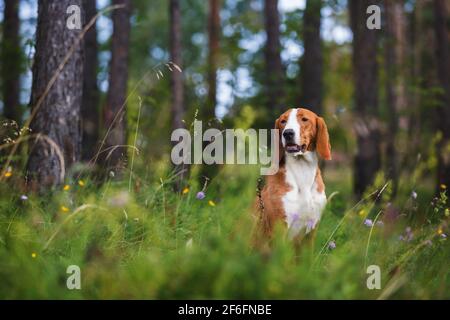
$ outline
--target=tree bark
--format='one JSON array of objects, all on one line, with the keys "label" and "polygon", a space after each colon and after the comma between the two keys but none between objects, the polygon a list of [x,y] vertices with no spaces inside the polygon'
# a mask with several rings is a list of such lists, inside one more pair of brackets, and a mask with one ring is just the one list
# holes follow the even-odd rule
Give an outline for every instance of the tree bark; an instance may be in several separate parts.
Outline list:
[{"label": "tree bark", "polygon": [[[182,67],[182,45],[181,41],[182,37],[180,4],[179,0],[170,0],[169,10],[170,22],[170,52],[171,62],[181,69]],[[172,68],[171,79],[171,87],[172,95],[171,99],[172,129],[173,130],[184,128],[183,117],[185,113],[184,98],[184,94],[183,73],[177,68]],[[188,165],[180,165],[175,167],[175,173],[177,176],[175,184],[175,188],[178,192],[183,186],[184,180],[187,175]]]},{"label": "tree bark", "polygon": [[[215,113],[217,102],[217,72],[219,63],[220,41],[220,31],[221,25],[220,16],[221,0],[209,0],[208,27],[208,59],[207,72],[208,90],[207,103],[201,114],[202,118],[207,127],[214,127],[216,117]],[[200,173],[200,179],[199,183],[202,184],[205,178],[212,179],[218,174],[218,165],[212,164],[211,165],[203,164]],[[210,143],[206,142],[203,142],[203,149]]]},{"label": "tree bark", "polygon": [[320,33],[321,21],[321,14],[322,0],[307,0],[304,16],[304,29],[303,33],[304,47],[304,53],[301,66],[301,89],[302,95],[301,102],[302,106],[311,110],[318,114],[322,114],[322,67],[323,63],[321,37]]},{"label": "tree bark", "polygon": [[203,120],[210,121],[215,118],[215,111],[217,103],[217,76],[219,53],[220,47],[219,43],[220,39],[220,7],[221,5],[220,0],[209,0],[208,29],[208,64],[207,68],[208,90],[207,103],[203,113]]},{"label": "tree bark", "polygon": [[[30,180],[36,183],[40,190],[62,182],[64,175],[73,163],[79,160],[81,146],[80,113],[82,94],[83,60],[83,47],[81,43],[75,50],[65,65],[40,106],[31,122],[32,134],[39,134],[47,137],[53,141],[55,146],[42,138],[36,140],[31,146],[27,167]],[[30,104],[34,113],[37,102],[43,94],[51,79],[80,34],[81,30],[71,30],[66,27],[66,10],[71,5],[82,7],[82,0],[60,0],[58,1],[40,1],[38,7],[38,17],[36,37],[36,53],[34,58],[32,91]],[[60,161],[59,155],[62,155],[64,161]]]},{"label": "tree bark", "polygon": [[[99,135],[99,112],[98,108],[99,94],[97,83],[98,57],[97,30],[95,23],[84,37],[85,44],[84,49],[84,62],[83,93],[81,110],[82,118],[81,124],[82,130],[82,160],[87,161],[92,159],[96,152],[96,148]],[[85,24],[89,23],[92,18],[97,14],[96,1],[88,0],[83,0],[83,7],[85,11]]]},{"label": "tree bark", "polygon": [[20,125],[22,116],[22,112],[20,102],[20,86],[21,62],[21,53],[19,29],[20,25],[19,14],[19,0],[4,0],[4,7],[3,35],[1,53],[2,51],[2,69],[4,116],[9,120],[13,120]]},{"label": "tree bark", "polygon": [[439,131],[442,133],[442,137],[438,144],[438,173],[437,175],[438,185],[443,184],[450,187],[450,76],[449,78],[450,67],[449,28],[448,13],[444,0],[434,0],[434,10],[436,45],[437,71],[440,85],[443,91],[440,97],[440,104],[437,110]]},{"label": "tree bark", "polygon": [[389,115],[386,152],[386,166],[387,178],[392,181],[393,191],[393,195],[395,195],[398,183],[399,167],[399,158],[397,153],[396,140],[399,130],[399,125],[401,114],[405,107],[405,88],[403,76],[404,53],[405,41],[405,21],[403,11],[403,0],[384,0],[386,22],[385,27],[385,59],[386,81],[386,103],[389,110]]},{"label": "tree bark", "polygon": [[112,14],[113,28],[110,68],[109,73],[109,85],[104,113],[104,123],[105,129],[109,131],[103,151],[105,158],[103,158],[104,165],[108,170],[119,171],[125,166],[127,150],[125,146],[126,144],[126,107],[129,53],[129,40],[131,28],[130,22],[131,12],[131,0],[112,0],[113,5],[124,5],[126,7],[114,10]]},{"label": "tree bark", "polygon": [[353,68],[355,88],[355,129],[357,141],[357,151],[354,162],[354,188],[356,195],[361,196],[369,185],[373,184],[375,176],[381,165],[380,138],[378,115],[378,79],[377,72],[378,68],[377,63],[377,30],[369,30],[366,26],[366,21],[367,17],[366,10],[369,5],[374,4],[374,1],[366,0],[350,0],[349,3],[351,26],[353,33]]},{"label": "tree bark", "polygon": [[[268,118],[272,120],[274,116],[279,116],[283,112],[285,107],[283,104],[283,79],[283,68],[281,60],[281,56],[280,33],[279,28],[280,24],[279,19],[278,4],[278,0],[265,0],[264,12],[266,35],[267,37],[265,49],[265,69],[266,104],[267,102],[266,109],[268,112]],[[270,125],[274,125],[271,122]]]}]

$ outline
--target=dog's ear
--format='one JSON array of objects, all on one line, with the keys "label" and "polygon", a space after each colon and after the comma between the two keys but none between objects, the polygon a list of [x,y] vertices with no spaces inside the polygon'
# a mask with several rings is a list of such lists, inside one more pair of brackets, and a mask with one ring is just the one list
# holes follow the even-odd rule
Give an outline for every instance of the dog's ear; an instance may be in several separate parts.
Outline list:
[{"label": "dog's ear", "polygon": [[318,153],[323,159],[327,160],[331,160],[331,148],[329,140],[329,136],[327,127],[323,118],[319,117],[317,119],[317,132],[316,145],[316,149]]},{"label": "dog's ear", "polygon": [[277,157],[280,165],[283,162],[285,153],[284,148],[282,142],[281,135],[282,137],[282,131],[280,127],[280,120],[278,117],[275,122],[274,128],[279,130],[278,135],[278,153]]}]

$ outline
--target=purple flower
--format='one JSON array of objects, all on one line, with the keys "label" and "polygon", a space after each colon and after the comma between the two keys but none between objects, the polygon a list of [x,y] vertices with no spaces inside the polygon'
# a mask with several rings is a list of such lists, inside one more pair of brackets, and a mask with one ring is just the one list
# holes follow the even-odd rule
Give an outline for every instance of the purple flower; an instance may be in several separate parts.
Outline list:
[{"label": "purple flower", "polygon": [[443,237],[444,239],[448,237],[447,236],[445,233],[443,233],[440,235],[442,239]]},{"label": "purple flower", "polygon": [[196,198],[199,200],[203,200],[206,196],[204,192],[202,191],[201,191],[196,194]]},{"label": "purple flower", "polygon": [[24,201],[28,200],[28,197],[25,195],[21,195],[20,198],[23,202]]},{"label": "purple flower", "polygon": [[331,251],[332,250],[336,248],[336,244],[335,241],[331,241],[328,243],[328,247]]},{"label": "purple flower", "polygon": [[373,225],[373,221],[370,219],[365,219],[364,224],[364,225],[368,227],[372,227]]},{"label": "purple flower", "polygon": [[416,198],[417,200],[417,196],[418,196],[416,192],[414,191],[412,191],[411,196],[411,198],[415,200]]},{"label": "purple flower", "polygon": [[407,234],[411,233],[412,230],[411,227],[407,226],[409,227],[406,227],[405,231]]}]

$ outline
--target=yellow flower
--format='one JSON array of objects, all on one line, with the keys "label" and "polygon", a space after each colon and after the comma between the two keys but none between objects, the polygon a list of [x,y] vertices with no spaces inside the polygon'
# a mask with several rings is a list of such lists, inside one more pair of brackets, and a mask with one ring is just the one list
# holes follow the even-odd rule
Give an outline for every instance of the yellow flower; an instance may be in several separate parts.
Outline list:
[{"label": "yellow flower", "polygon": [[79,180],[78,183],[80,187],[84,187],[85,185],[84,181],[83,180]]},{"label": "yellow flower", "polygon": [[448,187],[444,184],[441,184],[440,187],[441,189],[445,189]]},{"label": "yellow flower", "polygon": [[186,188],[183,189],[182,194],[187,194],[190,190],[190,189],[186,187]]},{"label": "yellow flower", "polygon": [[443,233],[442,227],[441,229],[440,227],[437,231],[437,234],[440,235]]},{"label": "yellow flower", "polygon": [[4,173],[4,177],[8,178],[12,176],[12,171],[8,171]]},{"label": "yellow flower", "polygon": [[34,251],[31,255],[31,256],[33,259],[37,257],[37,255]]},{"label": "yellow flower", "polygon": [[64,185],[63,190],[66,191],[70,190],[70,185],[66,185],[68,184]]},{"label": "yellow flower", "polygon": [[214,201],[210,200],[209,199],[208,203],[210,206],[215,207],[216,205]]},{"label": "yellow flower", "polygon": [[366,213],[364,209],[361,209],[358,213],[358,215],[362,217],[365,216]]},{"label": "yellow flower", "polygon": [[64,206],[60,206],[62,207],[60,208],[62,212],[69,212],[70,210],[70,209]]}]

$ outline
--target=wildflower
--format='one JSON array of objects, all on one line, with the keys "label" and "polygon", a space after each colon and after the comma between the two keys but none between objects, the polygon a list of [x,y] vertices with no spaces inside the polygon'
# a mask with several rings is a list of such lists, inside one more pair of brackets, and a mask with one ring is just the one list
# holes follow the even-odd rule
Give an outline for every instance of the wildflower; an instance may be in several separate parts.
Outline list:
[{"label": "wildflower", "polygon": [[211,207],[215,207],[216,205],[214,201],[210,200],[209,199],[208,203]]},{"label": "wildflower", "polygon": [[372,227],[373,225],[373,221],[370,219],[365,219],[364,224],[364,225],[368,227]]},{"label": "wildflower", "polygon": [[442,233],[440,234],[441,238],[442,238],[446,239],[447,237],[448,236],[444,233]]},{"label": "wildflower", "polygon": [[404,240],[409,242],[413,240],[413,233],[411,227],[408,226],[405,230],[405,235]]},{"label": "wildflower", "polygon": [[440,227],[437,232],[438,235],[442,235],[443,233],[443,231]]},{"label": "wildflower", "polygon": [[328,243],[328,247],[331,251],[332,250],[336,248],[336,244],[335,241],[331,241]]},{"label": "wildflower", "polygon": [[186,194],[190,191],[188,187],[187,187],[182,190],[182,194]]},{"label": "wildflower", "polygon": [[85,185],[84,181],[83,180],[79,180],[78,183],[78,184],[80,187],[84,187]]},{"label": "wildflower", "polygon": [[415,198],[416,200],[418,195],[417,192],[413,191],[412,191],[411,194],[411,198],[415,200]]},{"label": "wildflower", "polygon": [[34,260],[37,256],[38,255],[34,252],[32,252],[31,256]]},{"label": "wildflower", "polygon": [[23,202],[24,201],[28,200],[28,197],[25,195],[21,195],[20,198]]},{"label": "wildflower", "polygon": [[365,216],[366,213],[364,209],[361,209],[358,213],[358,215],[362,217]]},{"label": "wildflower", "polygon": [[443,189],[447,189],[447,186],[444,184],[440,184],[440,188]]},{"label": "wildflower", "polygon": [[65,186],[64,184],[63,190],[65,191],[69,191],[70,189],[70,185],[66,184]]},{"label": "wildflower", "polygon": [[196,198],[199,200],[203,200],[205,197],[206,196],[204,192],[202,191],[201,191],[196,194]]},{"label": "wildflower", "polygon": [[4,173],[4,177],[7,178],[11,177],[12,175],[12,171],[8,171]]},{"label": "wildflower", "polygon": [[64,206],[60,206],[62,207],[60,208],[62,212],[65,212],[66,213],[70,211],[70,209]]}]

